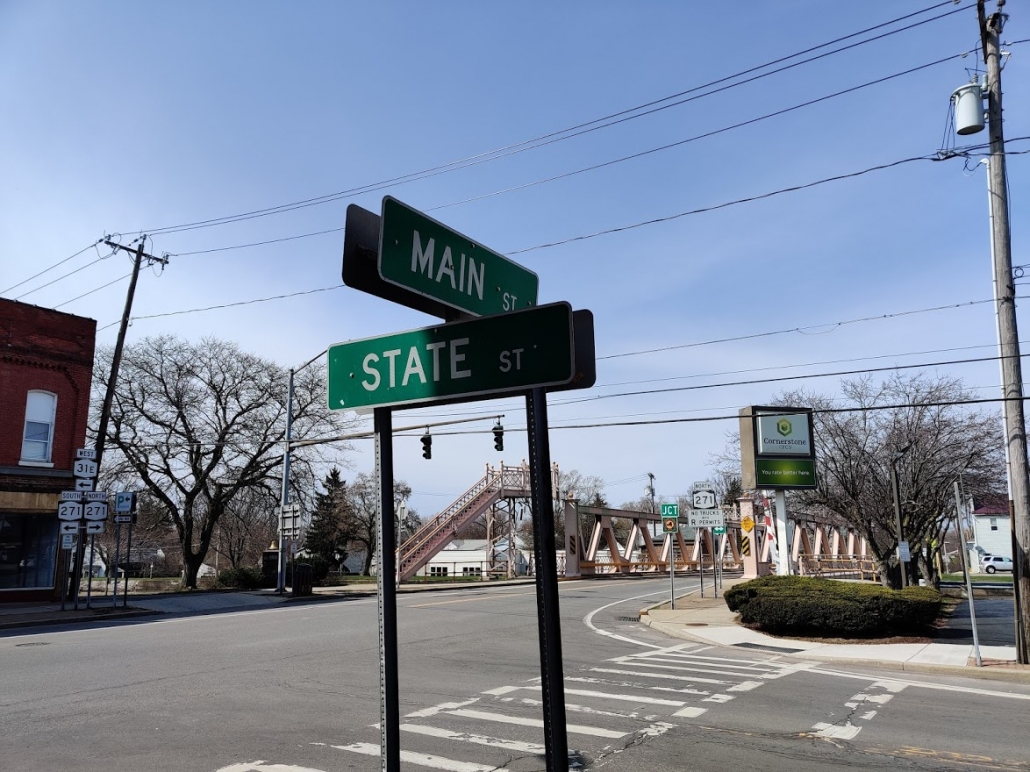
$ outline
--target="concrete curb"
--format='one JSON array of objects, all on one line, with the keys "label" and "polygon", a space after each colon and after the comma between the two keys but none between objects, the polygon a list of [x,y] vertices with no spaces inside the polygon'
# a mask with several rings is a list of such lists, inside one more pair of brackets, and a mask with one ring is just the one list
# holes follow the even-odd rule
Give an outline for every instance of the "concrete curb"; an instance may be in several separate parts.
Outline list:
[{"label": "concrete curb", "polygon": [[48,616],[37,619],[25,619],[6,621],[0,620],[0,631],[38,627],[49,627],[63,625],[70,625],[121,620],[142,617],[162,615],[163,612],[146,609],[131,609],[70,617]]}]

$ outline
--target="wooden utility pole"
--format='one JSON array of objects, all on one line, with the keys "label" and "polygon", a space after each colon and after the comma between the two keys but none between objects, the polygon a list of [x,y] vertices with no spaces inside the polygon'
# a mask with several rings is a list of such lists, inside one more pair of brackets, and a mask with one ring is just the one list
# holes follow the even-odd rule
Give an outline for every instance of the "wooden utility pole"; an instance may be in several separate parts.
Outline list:
[{"label": "wooden utility pole", "polygon": [[[104,243],[113,249],[134,253],[134,264],[124,310],[120,325],[101,412],[95,446],[98,472],[101,465],[112,404],[120,366],[126,333],[130,317],[139,272],[144,258],[149,266],[155,263],[167,264],[168,260],[164,257],[155,257],[144,252],[146,236],[141,234],[136,249],[105,239]],[[76,560],[72,587],[77,597],[81,580],[85,549],[84,535],[80,531],[76,552]]]},{"label": "wooden utility pole", "polygon": [[1002,107],[1000,35],[1007,15],[1001,12],[1005,0],[998,0],[998,10],[987,17],[983,0],[978,1],[978,15],[987,71],[987,107],[990,145],[989,178],[994,273],[998,319],[1006,441],[1009,463],[1010,511],[1013,551],[1015,602],[1015,632],[1018,663],[1030,664],[1027,632],[1030,627],[1030,484],[1023,399],[1021,364],[1015,302],[1015,292],[1012,265],[1005,149],[1002,118]]}]

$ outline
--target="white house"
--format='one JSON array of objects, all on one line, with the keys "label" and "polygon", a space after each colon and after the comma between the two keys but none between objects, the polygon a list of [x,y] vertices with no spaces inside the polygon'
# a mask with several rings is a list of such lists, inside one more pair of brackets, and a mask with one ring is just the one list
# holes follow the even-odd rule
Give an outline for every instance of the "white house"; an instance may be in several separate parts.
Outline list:
[{"label": "white house", "polygon": [[1004,497],[977,502],[972,512],[974,548],[972,552],[978,558],[975,562],[971,559],[970,566],[973,571],[979,570],[979,556],[985,554],[1012,557],[1012,542],[1008,502]]}]

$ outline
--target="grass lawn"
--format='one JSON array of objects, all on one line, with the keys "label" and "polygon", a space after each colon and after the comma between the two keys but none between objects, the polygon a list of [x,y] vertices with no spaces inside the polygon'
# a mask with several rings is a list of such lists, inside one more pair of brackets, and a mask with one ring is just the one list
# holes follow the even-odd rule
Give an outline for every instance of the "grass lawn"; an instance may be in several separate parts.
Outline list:
[{"label": "grass lawn", "polygon": [[[981,582],[994,583],[1012,583],[1012,573],[1008,572],[999,572],[994,574],[970,574],[970,578],[973,583]],[[947,573],[941,575],[942,581],[959,582],[965,581],[961,573]]]}]

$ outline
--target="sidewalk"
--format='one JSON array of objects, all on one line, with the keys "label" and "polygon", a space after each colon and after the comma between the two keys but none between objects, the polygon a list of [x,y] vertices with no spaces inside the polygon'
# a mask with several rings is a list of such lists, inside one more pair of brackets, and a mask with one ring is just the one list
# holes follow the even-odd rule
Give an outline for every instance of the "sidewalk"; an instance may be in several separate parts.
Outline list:
[{"label": "sidewalk", "polygon": [[[720,591],[718,598],[712,597],[712,587],[706,587],[704,599],[697,592],[677,597],[675,610],[670,609],[668,601],[641,610],[641,622],[669,636],[713,645],[763,651],[792,657],[841,663],[872,665],[882,668],[912,672],[946,673],[965,676],[1030,683],[1030,666],[1015,664],[1015,646],[980,646],[983,667],[976,667],[971,645],[933,642],[925,643],[878,643],[874,641],[850,643],[828,643],[774,636],[749,629],[740,625],[736,614],[727,607]],[[726,588],[741,580],[726,581]]]}]

